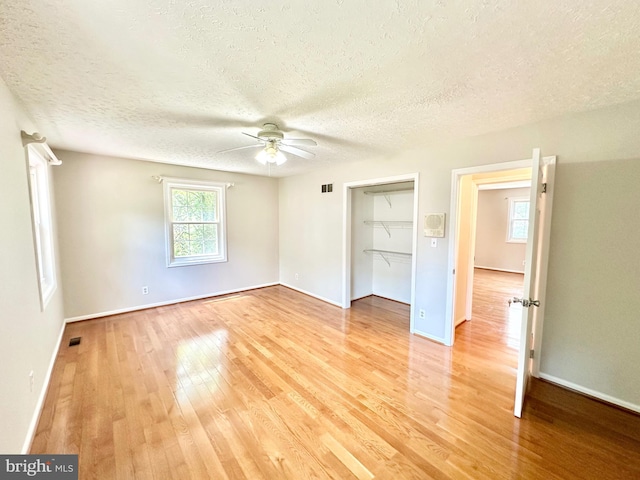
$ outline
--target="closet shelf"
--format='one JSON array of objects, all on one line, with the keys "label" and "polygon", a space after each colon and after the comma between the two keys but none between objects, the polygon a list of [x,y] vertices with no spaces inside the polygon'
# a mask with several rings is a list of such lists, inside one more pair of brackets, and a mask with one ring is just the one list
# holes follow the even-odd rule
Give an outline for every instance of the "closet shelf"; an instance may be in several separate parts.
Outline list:
[{"label": "closet shelf", "polygon": [[378,254],[390,267],[390,259],[402,259],[411,258],[412,254],[410,253],[393,251],[374,249],[366,249],[362,251],[365,253]]},{"label": "closet shelf", "polygon": [[367,225],[375,227],[383,227],[391,239],[391,229],[412,229],[413,225],[413,221],[372,221],[366,220],[363,222]]},{"label": "closet shelf", "polygon": [[390,200],[390,195],[409,192],[413,192],[415,188],[411,187],[407,187],[409,188],[405,188],[390,190],[371,190],[362,192],[366,195],[375,195],[373,196],[383,195],[385,198],[390,208],[392,207],[391,198]]},{"label": "closet shelf", "polygon": [[383,190],[376,190],[364,191],[365,196],[366,195],[387,195],[391,194],[402,193],[415,190],[414,189],[413,185],[412,187],[402,188],[403,189]]}]

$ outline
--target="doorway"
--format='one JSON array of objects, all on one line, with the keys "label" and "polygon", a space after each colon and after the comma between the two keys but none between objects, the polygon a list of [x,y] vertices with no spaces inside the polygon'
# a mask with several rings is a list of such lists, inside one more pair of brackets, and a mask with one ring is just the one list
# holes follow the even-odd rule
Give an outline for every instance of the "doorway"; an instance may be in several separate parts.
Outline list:
[{"label": "doorway", "polygon": [[520,273],[524,274],[527,234],[526,223],[529,213],[527,208],[529,204],[531,181],[531,168],[521,168],[478,174],[468,174],[461,177],[456,231],[457,235],[456,247],[457,251],[454,315],[454,327],[473,318],[474,271],[476,267],[492,270]]},{"label": "doorway", "polygon": [[[453,267],[447,285],[447,313],[445,335],[448,345],[453,345],[455,338],[455,321],[456,307],[467,306],[464,302],[455,302],[467,296],[472,287],[468,281],[469,276],[474,275],[472,270],[474,255],[472,243],[461,241],[460,229],[475,219],[465,219],[465,215],[472,216],[475,208],[462,208],[465,191],[465,183],[471,184],[469,197],[477,202],[477,185],[469,175],[480,174],[482,179],[495,176],[496,172],[526,168],[530,165],[532,182],[528,208],[526,235],[526,261],[522,297],[512,299],[522,304],[522,318],[520,324],[521,329],[515,392],[514,413],[515,417],[521,417],[523,405],[529,378],[536,375],[539,366],[541,333],[544,316],[545,291],[548,261],[548,250],[551,219],[555,164],[556,157],[542,157],[540,148],[534,148],[531,160],[462,169],[452,171],[451,221],[450,230],[453,246],[449,255],[449,264]],[[458,279],[458,269],[462,275],[464,281]]]},{"label": "doorway", "polygon": [[450,236],[453,243],[449,253],[449,263],[452,267],[452,274],[448,279],[447,323],[445,327],[445,345],[453,346],[455,339],[455,326],[472,318],[474,262],[475,252],[478,190],[480,185],[515,182],[531,181],[531,160],[525,160],[453,170],[452,182]]}]

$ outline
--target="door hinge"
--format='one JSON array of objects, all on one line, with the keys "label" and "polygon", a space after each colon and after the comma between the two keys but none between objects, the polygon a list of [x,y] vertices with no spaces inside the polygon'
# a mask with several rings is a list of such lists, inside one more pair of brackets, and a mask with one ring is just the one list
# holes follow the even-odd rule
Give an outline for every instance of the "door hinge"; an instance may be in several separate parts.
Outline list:
[{"label": "door hinge", "polygon": [[546,193],[547,191],[547,183],[545,182],[546,183],[542,183],[542,188],[541,193]]},{"label": "door hinge", "polygon": [[534,357],[534,349],[530,349],[529,356],[530,359],[533,359]]},{"label": "door hinge", "polygon": [[455,275],[455,269],[453,269],[452,274]]}]

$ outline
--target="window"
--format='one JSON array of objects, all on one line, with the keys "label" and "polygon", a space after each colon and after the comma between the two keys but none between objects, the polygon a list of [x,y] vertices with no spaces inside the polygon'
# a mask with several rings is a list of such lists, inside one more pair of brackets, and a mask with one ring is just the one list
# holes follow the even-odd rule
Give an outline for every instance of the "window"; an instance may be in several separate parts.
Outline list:
[{"label": "window", "polygon": [[57,287],[55,259],[53,236],[53,225],[51,211],[51,202],[49,192],[48,167],[47,162],[36,146],[31,145],[27,147],[29,166],[29,184],[31,200],[33,229],[41,307],[43,311],[52,297]]},{"label": "window", "polygon": [[507,242],[520,243],[526,243],[528,238],[529,216],[529,205],[530,203],[528,198],[509,198],[509,220]]},{"label": "window", "polygon": [[225,219],[225,184],[209,182],[164,178],[164,187],[167,249],[167,267],[222,262],[227,261],[226,248]]}]

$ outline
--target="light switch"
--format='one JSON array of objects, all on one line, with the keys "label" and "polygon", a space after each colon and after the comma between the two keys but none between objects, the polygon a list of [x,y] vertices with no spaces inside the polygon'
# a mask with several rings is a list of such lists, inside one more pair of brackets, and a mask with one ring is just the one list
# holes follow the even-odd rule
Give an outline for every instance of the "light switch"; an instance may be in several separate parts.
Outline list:
[{"label": "light switch", "polygon": [[437,247],[437,238],[432,238],[431,241],[431,247]]}]

